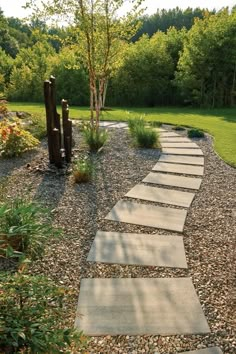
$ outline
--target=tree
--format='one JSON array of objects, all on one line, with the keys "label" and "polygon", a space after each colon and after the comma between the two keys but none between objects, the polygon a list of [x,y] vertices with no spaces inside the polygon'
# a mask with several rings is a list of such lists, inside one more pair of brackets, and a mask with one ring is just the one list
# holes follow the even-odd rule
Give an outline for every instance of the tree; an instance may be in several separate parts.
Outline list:
[{"label": "tree", "polygon": [[188,33],[185,40],[183,52],[180,58],[178,66],[178,71],[176,75],[176,82],[185,97],[192,102],[199,105],[215,107],[216,106],[234,105],[236,94],[236,12],[230,13],[227,8],[214,15],[207,14],[203,20],[196,20],[194,25]]},{"label": "tree", "polygon": [[[73,36],[77,41],[77,45],[81,60],[88,71],[89,75],[90,100],[91,122],[92,127],[98,129],[101,108],[104,101],[104,94],[106,90],[107,81],[113,71],[117,66],[120,60],[120,53],[123,53],[122,41],[126,41],[132,38],[136,32],[138,28],[137,18],[140,14],[140,7],[142,0],[132,0],[132,9],[124,16],[119,16],[123,6],[128,1],[122,0],[52,0],[42,4],[41,14],[45,16],[52,17],[58,15],[72,16],[73,22],[72,30]],[[39,7],[35,8],[36,4],[36,0],[30,0],[30,6],[36,10],[37,17],[39,13]],[[94,107],[96,114],[94,118]]]}]

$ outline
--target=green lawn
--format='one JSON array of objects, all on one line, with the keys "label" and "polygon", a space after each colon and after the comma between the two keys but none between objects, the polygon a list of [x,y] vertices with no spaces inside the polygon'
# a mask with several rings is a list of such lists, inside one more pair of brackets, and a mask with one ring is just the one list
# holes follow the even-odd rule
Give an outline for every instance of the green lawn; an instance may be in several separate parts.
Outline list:
[{"label": "green lawn", "polygon": [[[163,123],[177,124],[201,129],[211,134],[215,139],[215,149],[220,156],[229,164],[236,167],[236,109],[220,109],[208,110],[184,108],[166,108],[114,108],[109,111],[103,112],[102,117],[103,120],[110,120],[125,121],[130,118],[144,116],[145,119],[149,121],[159,121]],[[25,111],[31,113],[43,113],[45,112],[43,104],[24,103],[9,103],[9,109],[17,111]],[[89,119],[89,108],[70,107],[70,117],[76,119]],[[58,107],[58,112],[60,112],[60,107]]]}]

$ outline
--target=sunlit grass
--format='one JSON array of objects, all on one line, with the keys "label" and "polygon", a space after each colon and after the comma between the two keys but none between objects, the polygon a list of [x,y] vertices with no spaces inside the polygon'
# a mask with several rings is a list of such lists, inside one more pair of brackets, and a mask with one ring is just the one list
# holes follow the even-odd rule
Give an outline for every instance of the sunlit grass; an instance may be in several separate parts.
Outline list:
[{"label": "sunlit grass", "polygon": [[[146,121],[158,121],[164,123],[168,123],[176,125],[181,125],[201,129],[213,136],[215,140],[214,145],[216,152],[229,164],[236,167],[236,109],[221,109],[207,110],[201,109],[161,107],[157,108],[114,108],[108,111],[102,112],[102,120],[107,120],[126,121],[131,118],[143,116]],[[31,113],[44,113],[45,111],[44,105],[39,103],[9,103],[9,109],[16,111],[25,111]],[[83,107],[70,107],[70,117],[76,119],[89,119],[89,108]],[[60,112],[60,107],[58,107],[58,112]]]}]

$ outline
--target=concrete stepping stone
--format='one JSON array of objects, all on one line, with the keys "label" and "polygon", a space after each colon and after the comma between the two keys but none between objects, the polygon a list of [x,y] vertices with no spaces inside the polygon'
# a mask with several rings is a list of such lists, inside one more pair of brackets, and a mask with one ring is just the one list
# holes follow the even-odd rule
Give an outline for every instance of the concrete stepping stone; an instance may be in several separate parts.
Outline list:
[{"label": "concrete stepping stone", "polygon": [[199,165],[203,166],[204,164],[204,157],[183,156],[173,155],[161,154],[160,158],[159,159],[160,162],[176,163],[194,165]]},{"label": "concrete stepping stone", "polygon": [[111,263],[130,265],[155,266],[164,267],[187,268],[184,246],[182,236],[168,236],[126,233],[110,232],[98,231],[95,238],[89,253],[87,260],[92,262]]},{"label": "concrete stepping stone", "polygon": [[167,131],[165,132],[160,132],[160,137],[163,137],[161,138],[166,137],[179,137],[181,136],[173,132],[169,132]]},{"label": "concrete stepping stone", "polygon": [[194,193],[184,192],[176,190],[165,189],[163,188],[152,187],[140,184],[138,184],[127,193],[126,196],[132,198],[146,200],[161,203],[179,206],[186,207],[190,207],[191,204],[195,195]]},{"label": "concrete stepping stone", "polygon": [[120,129],[129,127],[128,126],[128,124],[126,123],[121,123],[123,122],[119,123],[116,123],[109,127],[110,128],[119,128]]},{"label": "concrete stepping stone", "polygon": [[143,182],[148,183],[171,186],[176,187],[191,189],[198,190],[200,187],[202,180],[201,178],[185,177],[162,173],[154,173],[150,172],[143,180]]},{"label": "concrete stepping stone", "polygon": [[99,126],[102,127],[109,127],[115,124],[115,122],[109,121],[100,121]]},{"label": "concrete stepping stone", "polygon": [[188,148],[190,149],[184,148],[186,149],[176,148],[162,148],[162,153],[165,154],[182,155],[200,156],[203,156],[203,153],[201,149],[196,149]]},{"label": "concrete stepping stone", "polygon": [[186,142],[192,143],[192,142],[189,138],[181,137],[183,136],[179,136],[177,137],[159,137],[159,139],[161,143],[163,142],[178,143],[185,143],[183,142],[188,143]]},{"label": "concrete stepping stone", "polygon": [[187,165],[170,163],[162,162],[158,162],[153,168],[154,171],[164,172],[171,173],[187,174],[192,175],[198,175],[202,176],[204,173],[204,167],[200,166]]},{"label": "concrete stepping stone", "polygon": [[197,350],[185,352],[179,353],[180,354],[223,354],[223,353],[219,347],[211,347],[209,348],[208,348]]},{"label": "concrete stepping stone", "polygon": [[190,278],[164,278],[160,279],[148,278],[119,278],[113,279],[82,279],[79,297],[77,314],[75,327],[81,331],[86,335],[92,336],[115,335],[167,335],[198,334],[209,333],[210,330],[191,280]]},{"label": "concrete stepping stone", "polygon": [[162,149],[163,148],[178,148],[199,149],[199,147],[196,143],[188,142],[184,143],[186,142],[161,142]]},{"label": "concrete stepping stone", "polygon": [[163,207],[144,204],[140,204],[132,201],[122,201],[122,200],[117,203],[106,217],[107,220],[139,225],[146,226],[180,232],[183,232],[184,225],[187,214],[187,211],[185,210],[176,209]]}]

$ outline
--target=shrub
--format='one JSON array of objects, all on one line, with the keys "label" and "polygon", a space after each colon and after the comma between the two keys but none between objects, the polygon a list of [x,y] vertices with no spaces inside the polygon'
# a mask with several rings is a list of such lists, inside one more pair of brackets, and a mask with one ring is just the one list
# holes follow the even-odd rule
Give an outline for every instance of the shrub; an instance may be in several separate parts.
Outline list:
[{"label": "shrub", "polygon": [[4,119],[0,124],[0,155],[4,157],[13,157],[18,156],[25,152],[25,151],[30,150],[37,146],[39,142],[38,139],[34,138],[30,133],[23,129],[18,119],[13,120],[15,121],[11,121]]},{"label": "shrub", "polygon": [[106,130],[104,129],[98,129],[91,127],[91,125],[88,126],[88,127],[83,130],[83,132],[86,142],[88,145],[91,151],[96,152],[101,148],[103,147],[108,138],[108,134]]},{"label": "shrub", "polygon": [[4,116],[8,113],[7,102],[6,100],[0,98],[0,115],[3,116]]},{"label": "shrub", "polygon": [[38,276],[29,276],[17,273],[14,276],[3,272],[0,276],[0,347],[4,353],[61,353],[64,348],[68,354],[71,345],[82,348],[86,346],[86,338],[80,333],[70,328],[62,328],[62,324],[65,320],[66,312],[64,308],[64,301],[71,295],[71,291],[64,288],[58,287],[44,277]]},{"label": "shrub", "polygon": [[33,114],[30,118],[30,121],[29,130],[33,136],[37,138],[37,139],[41,139],[47,136],[46,119],[44,115],[37,114]]},{"label": "shrub", "polygon": [[185,128],[179,125],[175,126],[172,128],[172,129],[176,131],[184,131],[185,129]]},{"label": "shrub", "polygon": [[88,182],[91,178],[93,173],[93,167],[91,163],[88,160],[84,159],[83,160],[79,160],[74,162],[73,169],[73,173],[74,179],[76,183]]},{"label": "shrub", "polygon": [[134,140],[135,138],[136,145],[142,148],[153,148],[157,146],[158,139],[158,135],[157,132],[152,129],[143,127],[139,127],[135,129],[133,134]]},{"label": "shrub", "polygon": [[188,131],[188,137],[191,138],[203,138],[205,136],[203,131],[202,131],[198,129],[191,129],[189,130]]},{"label": "shrub", "polygon": [[43,254],[45,244],[50,236],[57,236],[60,232],[59,230],[52,227],[49,218],[49,210],[36,203],[18,199],[16,199],[10,202],[5,202],[0,205],[0,255],[7,257],[16,257],[21,259],[27,257],[34,259]]}]

